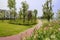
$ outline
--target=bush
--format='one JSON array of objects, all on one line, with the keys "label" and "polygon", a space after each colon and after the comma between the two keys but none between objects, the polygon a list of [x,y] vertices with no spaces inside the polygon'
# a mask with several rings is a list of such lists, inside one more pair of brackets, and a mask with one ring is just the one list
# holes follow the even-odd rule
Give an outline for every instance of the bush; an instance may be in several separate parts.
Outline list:
[{"label": "bush", "polygon": [[37,30],[36,34],[33,35],[33,38],[32,36],[29,38],[27,39],[30,40],[28,39],[35,40],[60,40],[60,26],[58,21],[52,21],[52,22],[44,24],[43,25],[39,30]]},{"label": "bush", "polygon": [[31,19],[29,22],[29,24],[27,20],[25,20],[25,23],[23,23],[23,19],[17,19],[15,20],[11,20],[8,22],[12,24],[23,25],[33,25],[37,24],[37,20],[35,23],[33,19],[31,23]]}]

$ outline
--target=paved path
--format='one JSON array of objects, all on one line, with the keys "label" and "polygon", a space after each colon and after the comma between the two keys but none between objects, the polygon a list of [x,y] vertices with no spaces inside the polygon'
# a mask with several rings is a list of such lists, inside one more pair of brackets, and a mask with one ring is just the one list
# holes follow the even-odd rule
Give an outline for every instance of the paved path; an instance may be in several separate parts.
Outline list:
[{"label": "paved path", "polygon": [[0,37],[0,40],[23,40],[24,37],[32,35],[32,34],[35,28],[36,29],[38,30],[42,25],[42,23],[39,19],[38,21],[38,24],[34,26],[34,27],[27,30],[16,35],[5,37]]}]

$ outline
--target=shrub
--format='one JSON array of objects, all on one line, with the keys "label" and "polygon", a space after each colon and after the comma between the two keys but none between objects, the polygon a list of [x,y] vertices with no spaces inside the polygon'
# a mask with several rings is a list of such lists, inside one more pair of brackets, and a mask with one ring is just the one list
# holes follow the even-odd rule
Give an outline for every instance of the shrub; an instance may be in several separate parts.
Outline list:
[{"label": "shrub", "polygon": [[[28,39],[33,40],[60,40],[60,26],[58,21],[54,21],[49,23],[43,24],[43,26],[38,30],[37,30],[36,34],[35,34],[29,38],[27,39],[30,40]],[[34,37],[35,37],[35,38],[34,39]]]}]

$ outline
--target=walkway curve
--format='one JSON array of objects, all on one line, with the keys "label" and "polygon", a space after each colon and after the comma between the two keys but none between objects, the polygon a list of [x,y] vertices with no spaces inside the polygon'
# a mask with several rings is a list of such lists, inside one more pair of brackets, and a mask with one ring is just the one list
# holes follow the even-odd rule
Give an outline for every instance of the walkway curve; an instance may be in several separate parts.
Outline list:
[{"label": "walkway curve", "polygon": [[41,20],[38,20],[38,24],[34,26],[34,27],[27,30],[16,35],[5,37],[0,37],[0,40],[23,40],[23,38],[28,36],[32,35],[33,32],[36,27],[37,31],[42,25],[42,24]]}]

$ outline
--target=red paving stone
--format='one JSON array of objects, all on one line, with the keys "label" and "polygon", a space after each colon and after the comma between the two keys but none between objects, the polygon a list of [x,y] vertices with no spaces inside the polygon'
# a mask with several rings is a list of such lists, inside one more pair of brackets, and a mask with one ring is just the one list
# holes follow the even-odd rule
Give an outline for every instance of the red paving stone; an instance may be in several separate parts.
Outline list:
[{"label": "red paving stone", "polygon": [[31,36],[35,28],[36,29],[38,30],[42,25],[42,23],[39,19],[37,26],[36,24],[34,27],[27,30],[16,35],[4,37],[0,37],[0,40],[23,40],[24,37]]}]

